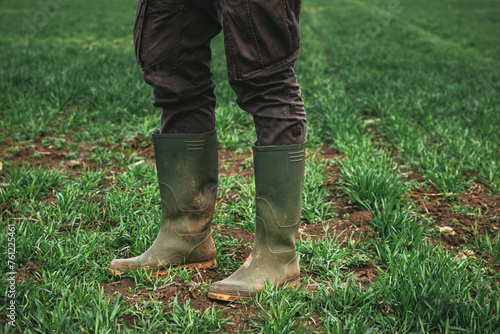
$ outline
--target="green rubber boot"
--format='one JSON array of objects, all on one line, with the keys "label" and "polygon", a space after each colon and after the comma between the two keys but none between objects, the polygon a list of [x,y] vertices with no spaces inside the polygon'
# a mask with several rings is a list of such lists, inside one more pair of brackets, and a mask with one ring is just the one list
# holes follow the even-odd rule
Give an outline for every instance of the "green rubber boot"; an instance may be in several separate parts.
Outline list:
[{"label": "green rubber boot", "polygon": [[214,212],[216,198],[218,174],[218,155],[216,130],[209,133],[195,134],[153,134],[154,149],[161,199],[162,214],[160,231],[152,246],[140,256],[126,259],[116,259],[112,261],[109,267],[110,272],[116,275],[120,275],[128,269],[144,268],[149,271],[162,275],[168,273],[169,267],[208,268],[216,266],[216,251],[211,234],[211,223]]},{"label": "green rubber boot", "polygon": [[295,241],[300,222],[302,195],[305,161],[305,144],[282,146],[253,147],[254,157],[256,196],[256,218],[255,241],[253,251],[242,266],[228,278],[212,284],[208,294],[210,298],[228,301],[233,301],[253,298],[256,293],[262,291],[267,280],[274,286],[281,284],[288,283],[293,286],[298,285],[300,278],[300,271],[296,253]]}]

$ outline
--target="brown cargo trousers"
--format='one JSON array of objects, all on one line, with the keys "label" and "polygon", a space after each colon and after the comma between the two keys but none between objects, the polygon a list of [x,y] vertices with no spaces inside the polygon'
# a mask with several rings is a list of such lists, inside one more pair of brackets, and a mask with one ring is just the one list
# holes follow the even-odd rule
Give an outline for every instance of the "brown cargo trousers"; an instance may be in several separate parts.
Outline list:
[{"label": "brown cargo trousers", "polygon": [[293,67],[298,55],[300,34],[299,19],[301,0],[139,0],[134,29],[134,41],[137,60],[144,73],[144,80],[154,88],[154,106],[163,109],[160,133],[199,133],[211,131],[215,128],[215,112],[216,98],[214,94],[215,84],[212,79],[210,42],[223,29],[228,76],[230,85],[236,93],[238,106],[253,115],[257,134],[257,145],[287,145],[305,142],[306,128],[306,117],[300,89]]}]

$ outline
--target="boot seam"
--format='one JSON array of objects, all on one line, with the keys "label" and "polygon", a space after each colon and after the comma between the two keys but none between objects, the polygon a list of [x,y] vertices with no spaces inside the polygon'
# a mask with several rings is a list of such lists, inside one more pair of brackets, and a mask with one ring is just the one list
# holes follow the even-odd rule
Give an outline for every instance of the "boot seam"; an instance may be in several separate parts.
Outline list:
[{"label": "boot seam", "polygon": [[[266,245],[269,251],[273,254],[281,254],[293,252],[296,252],[296,248],[295,246],[289,250],[278,252],[272,250],[269,244],[269,239],[268,232],[265,222],[263,225],[265,231],[266,241]],[[262,218],[258,217],[256,217],[263,221],[264,221]]]},{"label": "boot seam", "polygon": [[[279,220],[273,209],[271,205],[265,198],[261,197],[256,197],[256,202],[257,200],[261,200],[263,201],[267,204],[273,215],[275,219],[276,223],[276,225],[280,227],[281,228],[288,228],[296,226],[298,224],[300,224],[300,220],[297,222],[290,225],[281,225],[279,222]],[[265,220],[262,218],[258,216],[256,217],[258,217],[264,221],[265,224]]]},{"label": "boot seam", "polygon": [[[171,186],[170,187],[167,183],[161,182],[157,182],[160,184],[169,188],[176,203],[178,208],[183,212],[202,212],[206,210],[206,208],[196,209],[193,210],[185,209],[182,207],[180,205],[174,191]],[[168,209],[168,205],[164,199],[162,197],[161,202],[164,203]],[[212,205],[208,205],[208,207],[210,206]]]}]

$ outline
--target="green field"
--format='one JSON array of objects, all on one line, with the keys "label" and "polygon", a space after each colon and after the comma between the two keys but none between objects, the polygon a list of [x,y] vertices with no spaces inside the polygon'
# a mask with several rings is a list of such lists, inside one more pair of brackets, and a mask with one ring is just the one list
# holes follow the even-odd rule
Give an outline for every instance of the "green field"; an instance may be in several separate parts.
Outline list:
[{"label": "green field", "polygon": [[238,108],[226,74],[222,35],[213,40],[213,70],[216,87],[220,170],[218,199],[212,233],[218,248],[218,268],[202,272],[174,271],[169,276],[154,278],[141,271],[114,278],[106,269],[112,258],[138,255],[147,249],[157,235],[161,212],[150,134],[159,126],[160,111],[152,107],[152,94],[135,62],[132,39],[136,0],[81,1],[0,0],[0,242],[1,266],[0,333],[96,333],[135,332],[202,333],[208,332],[317,333],[500,333],[500,33],[500,2],[492,0],[383,0],[303,0],[301,52],[296,67],[308,115],[308,152],[300,234],[297,243],[303,277],[299,288],[267,289],[252,302],[214,302],[206,297],[211,282],[227,277],[241,265],[253,245],[254,197],[251,145],[255,138],[252,117]]}]

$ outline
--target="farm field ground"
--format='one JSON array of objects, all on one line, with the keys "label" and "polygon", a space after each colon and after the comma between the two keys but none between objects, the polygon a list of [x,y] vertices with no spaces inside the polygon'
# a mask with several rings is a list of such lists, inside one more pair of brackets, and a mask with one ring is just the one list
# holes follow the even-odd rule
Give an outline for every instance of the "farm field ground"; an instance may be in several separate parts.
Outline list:
[{"label": "farm field ground", "polygon": [[268,288],[252,302],[216,302],[206,297],[211,283],[231,275],[252,251],[254,226],[254,194],[251,144],[255,139],[252,117],[239,109],[227,81],[222,36],[213,40],[213,69],[218,101],[216,112],[219,144],[219,189],[213,228],[218,267],[200,272],[178,270],[158,279],[140,271],[114,277],[106,269],[113,258],[139,255],[151,245],[159,230],[160,209],[151,133],[157,129],[160,113],[152,105],[152,94],[135,62],[131,32],[135,14],[136,0],[0,1],[0,177],[1,331],[5,333],[100,333],[161,331],[171,333],[249,332],[278,333],[500,333],[500,20],[500,3],[493,0],[419,0],[303,0],[301,53],[296,68],[308,113],[308,149],[301,224],[297,243],[302,275],[300,287]]}]

